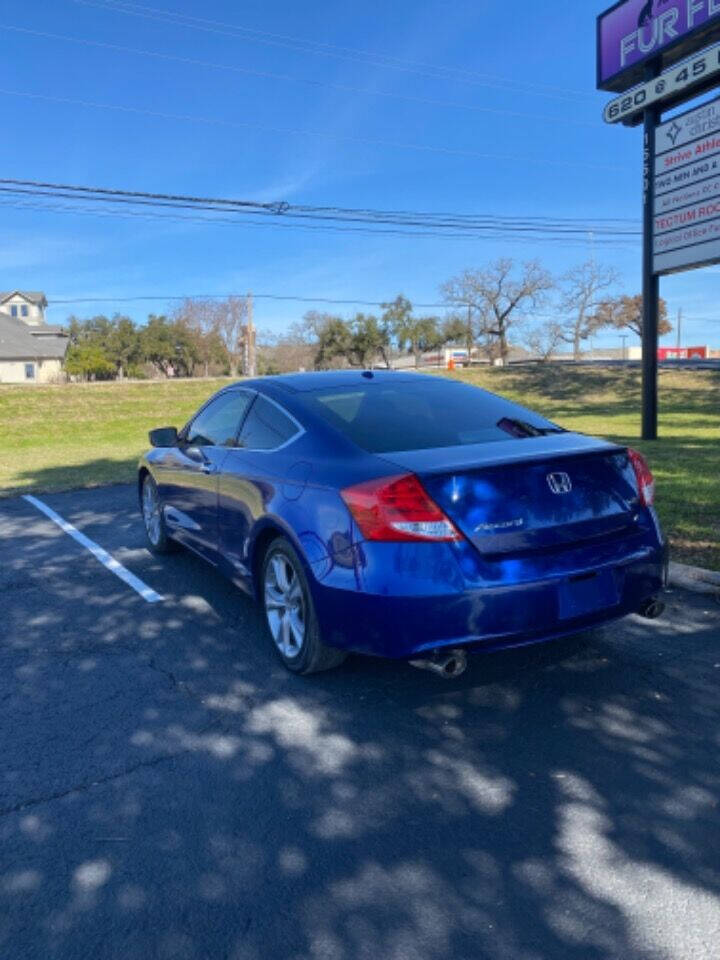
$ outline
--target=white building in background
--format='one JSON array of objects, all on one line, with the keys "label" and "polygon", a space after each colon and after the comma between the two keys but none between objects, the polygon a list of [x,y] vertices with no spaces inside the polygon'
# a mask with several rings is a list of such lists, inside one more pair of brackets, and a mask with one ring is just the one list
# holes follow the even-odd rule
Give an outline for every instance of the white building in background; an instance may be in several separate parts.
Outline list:
[{"label": "white building in background", "polygon": [[48,304],[43,292],[17,291],[0,292],[0,312],[21,320],[30,325],[43,324],[45,320],[45,310]]},{"label": "white building in background", "polygon": [[46,298],[42,292],[13,291],[0,293],[0,383],[47,383],[62,380],[62,366],[68,344],[67,334],[60,327],[47,325],[45,321]]}]

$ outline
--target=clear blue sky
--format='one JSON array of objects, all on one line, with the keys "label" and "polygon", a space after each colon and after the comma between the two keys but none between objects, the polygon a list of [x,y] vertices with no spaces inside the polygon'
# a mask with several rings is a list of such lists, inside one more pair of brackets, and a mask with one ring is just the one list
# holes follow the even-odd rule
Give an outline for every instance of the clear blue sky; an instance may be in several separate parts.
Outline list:
[{"label": "clear blue sky", "polygon": [[[594,18],[604,4],[512,0],[338,3],[273,0],[145,0],[146,6],[243,27],[194,30],[152,15],[132,16],[99,2],[5,0],[0,18],[5,39],[0,75],[4,144],[0,176],[145,190],[374,208],[588,218],[640,216],[641,132],[605,126],[600,115],[608,95],[595,93]],[[61,323],[69,313],[125,312],[142,321],[150,310],[162,313],[166,303],[121,303],[122,297],[235,291],[383,300],[402,292],[417,302],[436,302],[439,284],[455,273],[501,256],[542,259],[555,274],[593,256],[621,271],[623,292],[640,292],[640,246],[607,248],[591,241],[568,245],[440,238],[407,238],[97,216],[33,209],[0,198],[4,211],[0,256],[0,288],[43,289],[52,298],[115,297],[102,305],[53,306],[48,319]],[[663,279],[660,287],[673,315],[682,306],[686,319],[684,342],[720,344],[720,310],[716,308],[719,267]],[[278,331],[301,316],[308,305],[259,301],[255,312],[259,328]],[[208,62],[214,67],[92,45],[99,43]],[[597,342],[620,343],[616,334]]]}]

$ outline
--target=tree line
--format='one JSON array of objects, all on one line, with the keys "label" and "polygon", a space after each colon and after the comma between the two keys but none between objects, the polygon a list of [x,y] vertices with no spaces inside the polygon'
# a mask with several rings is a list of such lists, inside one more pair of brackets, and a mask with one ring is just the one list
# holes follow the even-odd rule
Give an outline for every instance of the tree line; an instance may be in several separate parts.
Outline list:
[{"label": "tree line", "polygon": [[[440,293],[446,308],[440,313],[416,312],[412,304],[402,293],[382,305],[378,313],[359,312],[349,317],[311,310],[283,334],[260,336],[257,347],[259,374],[309,368],[390,366],[394,355],[410,354],[419,367],[423,354],[458,345],[491,361],[507,361],[512,346],[522,346],[540,360],[546,360],[558,352],[570,350],[578,360],[588,339],[604,329],[628,330],[642,336],[642,296],[610,293],[619,283],[615,271],[589,260],[555,279],[537,260],[521,263],[502,258],[482,268],[465,270],[442,285]],[[140,326],[127,316],[97,316],[82,320],[72,316],[68,323],[70,343],[64,368],[72,377],[100,379],[145,376],[203,376],[247,372],[249,300],[243,297],[230,297],[223,300],[185,299],[170,316],[150,315],[146,324]],[[671,332],[665,301],[661,301],[660,334]]]},{"label": "tree line", "polygon": [[150,314],[145,325],[138,325],[128,316],[116,315],[111,318],[102,315],[84,319],[70,316],[67,326],[70,341],[65,360],[65,370],[70,376],[80,379],[120,379],[127,377],[167,376],[180,377],[219,375],[237,376],[243,369],[243,360],[246,353],[247,323],[249,307],[247,297],[230,297],[220,301],[187,299],[170,316]]},{"label": "tree line", "polygon": [[[416,366],[420,366],[422,355],[451,345],[464,347],[470,354],[507,362],[512,346],[524,346],[534,357],[545,361],[558,352],[571,350],[575,360],[580,358],[587,340],[604,329],[629,330],[642,337],[642,295],[611,294],[620,281],[615,271],[589,260],[555,279],[537,260],[520,263],[504,258],[478,269],[466,270],[444,283],[439,293],[447,306],[443,315],[416,313],[411,302],[401,294],[381,306],[379,315],[360,312],[349,318],[315,311],[307,312],[301,323],[293,325],[287,334],[265,341],[266,362],[278,370],[295,369],[300,365],[324,368],[339,365],[366,367],[375,364],[390,365],[390,356],[402,353],[413,355]],[[671,332],[666,303],[661,300],[659,331],[661,335]]]}]

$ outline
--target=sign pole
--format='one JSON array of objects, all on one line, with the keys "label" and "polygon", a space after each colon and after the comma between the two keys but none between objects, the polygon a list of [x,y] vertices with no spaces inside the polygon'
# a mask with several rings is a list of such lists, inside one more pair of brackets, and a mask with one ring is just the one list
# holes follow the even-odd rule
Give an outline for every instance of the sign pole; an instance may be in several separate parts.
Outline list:
[{"label": "sign pole", "polygon": [[[642,288],[643,295],[642,314],[642,440],[656,440],[658,433],[658,351],[659,279],[653,268],[655,149],[655,131],[659,117],[658,107],[651,107],[643,111],[644,129],[643,172],[643,243]],[[653,80],[660,72],[658,62],[652,62],[645,67],[645,80]]]},{"label": "sign pole", "polygon": [[640,0],[618,0],[597,18],[597,88],[621,94],[605,106],[604,121],[635,126],[641,119],[644,125],[643,162],[642,345],[642,439],[655,440],[658,435],[658,370],[659,276],[720,261],[720,97],[661,123],[661,113],[720,86],[720,23],[720,0],[664,0],[660,3]]}]

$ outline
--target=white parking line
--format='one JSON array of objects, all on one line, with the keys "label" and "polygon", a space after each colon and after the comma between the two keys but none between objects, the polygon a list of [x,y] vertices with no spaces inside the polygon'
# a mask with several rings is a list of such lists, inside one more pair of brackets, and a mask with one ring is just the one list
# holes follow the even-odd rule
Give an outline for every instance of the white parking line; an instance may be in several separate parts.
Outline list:
[{"label": "white parking line", "polygon": [[23,499],[30,503],[55,523],[66,533],[92,553],[104,566],[134,590],[145,600],[150,603],[161,602],[164,598],[152,589],[115,559],[105,550],[78,530],[74,526],[64,519],[51,508],[40,500],[30,495],[24,495]]}]

